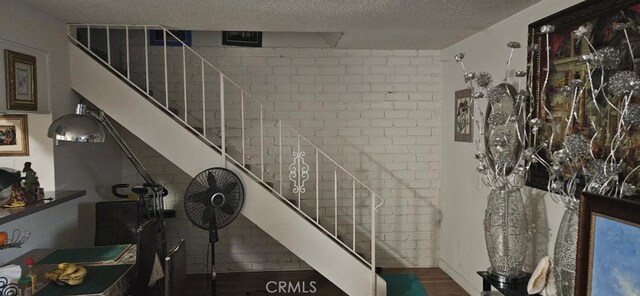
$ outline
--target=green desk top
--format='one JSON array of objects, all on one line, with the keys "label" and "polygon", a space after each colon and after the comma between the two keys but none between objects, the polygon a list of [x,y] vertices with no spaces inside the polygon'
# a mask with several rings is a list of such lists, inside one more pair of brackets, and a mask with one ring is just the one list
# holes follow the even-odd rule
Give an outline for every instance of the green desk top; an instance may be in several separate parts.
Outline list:
[{"label": "green desk top", "polygon": [[114,245],[110,246],[103,246],[68,249],[60,249],[56,250],[41,260],[36,263],[40,265],[56,264],[64,262],[71,263],[102,263],[113,262],[119,258],[126,250],[131,245]]},{"label": "green desk top", "polygon": [[34,296],[88,295],[101,295],[106,291],[131,269],[133,265],[127,264],[123,264],[119,265],[84,266],[87,268],[87,274],[82,284],[75,286],[62,286],[53,282],[48,284],[36,292]]}]

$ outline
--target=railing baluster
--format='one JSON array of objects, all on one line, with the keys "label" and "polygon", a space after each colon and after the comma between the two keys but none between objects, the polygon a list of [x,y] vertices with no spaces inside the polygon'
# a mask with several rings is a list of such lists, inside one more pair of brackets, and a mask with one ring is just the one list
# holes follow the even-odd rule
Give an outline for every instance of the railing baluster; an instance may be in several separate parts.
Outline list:
[{"label": "railing baluster", "polygon": [[220,105],[221,119],[220,117],[221,125],[221,150],[223,159],[224,167],[226,167],[226,139],[225,116],[225,99],[224,74],[220,73],[219,78],[220,76]]},{"label": "railing baluster", "polygon": [[356,182],[354,178],[352,181],[352,232],[353,230],[352,239],[352,249],[355,253],[356,243],[356,190],[355,185],[356,187]]},{"label": "railing baluster", "polygon": [[265,182],[264,181],[264,147],[263,126],[263,105],[260,105],[260,155],[261,177],[261,181]]},{"label": "railing baluster", "polygon": [[183,71],[183,89],[184,109],[184,120],[188,125],[188,118],[187,114],[188,109],[187,104],[187,84],[186,63],[186,51],[184,43],[182,46],[182,51]]},{"label": "railing baluster", "polygon": [[111,65],[111,56],[110,39],[110,27],[108,24],[106,27],[107,51],[107,59],[108,65]]},{"label": "railing baluster", "polygon": [[165,94],[165,106],[168,110],[169,106],[169,101],[168,82],[168,72],[167,67],[168,69],[167,60],[167,38],[166,29],[163,29],[163,48],[164,60],[164,64]]},{"label": "railing baluster", "polygon": [[145,48],[145,69],[146,87],[146,91],[147,95],[150,95],[150,89],[149,68],[149,62],[148,43],[148,27],[144,25],[144,30],[145,40],[144,44]]},{"label": "railing baluster", "polygon": [[371,196],[371,272],[372,276],[371,280],[372,290],[372,295],[376,295],[376,283],[377,279],[376,270],[376,245],[375,234],[376,236],[375,227],[375,213],[376,215],[375,208],[375,193],[370,190]]},{"label": "railing baluster", "polygon": [[89,51],[93,51],[91,49],[91,30],[90,25],[87,25],[87,49],[88,47]]},{"label": "railing baluster", "polygon": [[205,66],[204,61],[205,60],[201,59],[201,70],[202,82],[201,80],[202,86],[202,132],[204,137],[206,138],[206,97],[205,76]]},{"label": "railing baluster", "polygon": [[337,238],[338,222],[338,218],[337,220],[338,212],[338,206],[337,202],[338,198],[337,195],[338,190],[337,171],[337,167],[334,167],[334,227],[335,225],[334,233]]},{"label": "railing baluster", "polygon": [[125,39],[126,55],[127,75],[127,79],[130,79],[130,58],[129,39],[129,25],[125,26],[125,35],[126,41]]},{"label": "railing baluster", "polygon": [[244,91],[242,91],[241,94],[241,128],[242,148],[242,164],[244,168],[245,166],[245,122],[244,103]]},{"label": "railing baluster", "polygon": [[316,164],[315,169],[315,177],[316,185],[315,183],[316,195],[316,221],[318,224],[319,220],[319,190],[320,192],[319,185],[319,164],[320,166],[319,159],[319,155],[318,148],[316,148],[315,151],[315,160]]},{"label": "railing baluster", "polygon": [[282,152],[282,120],[278,120],[279,138],[279,192],[281,196],[282,194],[283,181],[282,168],[283,159]]},{"label": "railing baluster", "polygon": [[301,193],[302,189],[301,182],[301,174],[302,176],[301,167],[302,157],[300,154],[300,136],[298,133],[297,138],[297,148],[298,162],[297,166],[299,170],[296,175],[297,175],[297,183],[300,187],[298,190],[298,209],[302,208],[301,207]]}]

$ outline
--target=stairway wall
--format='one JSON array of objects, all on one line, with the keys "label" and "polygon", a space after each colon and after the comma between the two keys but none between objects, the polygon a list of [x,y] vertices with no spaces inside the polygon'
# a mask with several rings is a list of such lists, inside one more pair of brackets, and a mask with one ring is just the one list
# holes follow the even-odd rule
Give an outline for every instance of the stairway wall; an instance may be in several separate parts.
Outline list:
[{"label": "stairway wall", "polygon": [[[387,206],[381,209],[383,216],[379,229],[381,230],[378,261],[381,266],[437,266],[438,251],[440,160],[441,69],[439,52],[408,50],[403,51],[323,49],[319,48],[247,48],[198,46],[198,38],[207,39],[207,32],[194,32],[194,49],[201,54],[286,121],[362,180],[387,199]],[[271,241],[258,234],[251,225],[235,224],[229,227],[231,249],[248,251],[241,256],[224,255],[228,270],[275,270],[307,268],[294,257],[276,250]],[[182,109],[182,54],[180,48],[169,48],[169,65],[170,97],[175,108]],[[160,72],[150,76],[155,97],[164,100],[164,77],[162,73],[162,47],[151,47],[150,52],[155,70]],[[199,66],[195,62],[187,68],[189,106],[200,99]],[[137,79],[144,80],[144,58],[141,45],[131,49],[132,72]],[[259,161],[259,141],[256,137],[256,119],[246,126],[253,129],[252,138],[245,143],[253,161]],[[185,185],[179,173],[173,172],[168,161],[159,166],[167,180],[176,179],[181,182],[167,181],[180,192]],[[321,203],[323,213],[331,217],[333,210],[332,198]],[[363,253],[368,254],[367,238],[358,234],[357,239]],[[227,110],[238,108],[237,97],[227,97]],[[340,213],[350,213],[350,204],[347,198],[340,206]],[[204,262],[205,248],[191,252],[201,257],[192,261]],[[207,98],[217,98],[217,89],[212,88],[206,92]],[[208,117],[215,117],[219,112],[214,104],[208,112]],[[190,226],[177,220],[171,227],[182,229]],[[368,220],[368,211],[358,212],[358,220]],[[265,144],[275,143],[274,135],[271,131]],[[275,256],[262,253],[262,249],[274,249]],[[238,136],[239,125],[235,123],[236,132],[228,130],[229,134]],[[268,153],[266,161],[274,162],[273,155]],[[329,168],[328,175],[324,180],[330,180],[333,170]],[[213,75],[206,80],[218,84]],[[180,203],[181,193],[173,201]],[[196,117],[201,111],[190,112]],[[209,126],[215,129],[215,119]],[[236,105],[229,99],[236,99]],[[351,233],[348,226],[345,233]]]}]

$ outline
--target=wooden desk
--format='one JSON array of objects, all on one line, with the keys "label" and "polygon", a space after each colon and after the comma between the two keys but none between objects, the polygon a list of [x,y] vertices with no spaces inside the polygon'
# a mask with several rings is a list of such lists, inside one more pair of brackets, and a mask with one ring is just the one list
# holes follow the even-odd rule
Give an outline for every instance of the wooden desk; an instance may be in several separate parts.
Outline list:
[{"label": "wooden desk", "polygon": [[[123,274],[118,274],[112,284],[105,290],[89,294],[91,295],[110,296],[125,295],[134,279],[135,275],[135,271],[134,266],[136,258],[136,245],[130,245],[119,258],[112,262],[95,262],[83,263],[83,265],[91,267],[108,266],[113,266],[117,265],[122,267],[117,270]],[[37,263],[56,250],[54,249],[35,249],[28,252],[22,256],[14,260],[9,264],[20,264],[24,271],[26,267],[24,264],[24,258],[33,258],[36,263],[34,267],[37,275],[36,292],[34,295],[39,296],[44,295],[43,289],[48,285],[57,285],[52,283],[43,276],[45,272],[55,270],[56,264],[47,264],[45,265]],[[89,295],[87,294],[80,294],[72,292],[73,287],[69,286],[65,286],[58,289],[57,295]],[[91,279],[89,272],[82,285],[90,283]],[[93,276],[100,276],[95,271]],[[52,296],[49,291],[47,296]]]}]

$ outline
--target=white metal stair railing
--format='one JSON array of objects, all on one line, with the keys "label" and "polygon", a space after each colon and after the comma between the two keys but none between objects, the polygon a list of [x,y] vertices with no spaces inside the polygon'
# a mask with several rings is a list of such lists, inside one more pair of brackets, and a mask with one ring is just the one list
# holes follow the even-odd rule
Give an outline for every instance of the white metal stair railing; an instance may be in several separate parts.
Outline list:
[{"label": "white metal stair railing", "polygon": [[[246,172],[306,218],[369,267],[372,274],[372,291],[375,296],[376,284],[376,247],[376,217],[377,209],[384,204],[384,199],[293,128],[272,112],[268,111],[266,106],[252,97],[243,89],[164,26],[145,25],[73,24],[68,26],[68,36],[72,42],[87,52],[145,96],[180,122],[212,147],[219,151],[225,160],[231,161],[242,167]],[[366,259],[356,251],[356,192],[364,190],[368,199],[370,231],[370,260]],[[170,91],[168,57],[168,43],[180,49],[182,57],[182,112],[181,116],[170,110]],[[338,186],[338,173],[349,178],[351,198],[352,242],[349,246],[338,237],[338,189],[345,189],[349,185]],[[320,171],[321,159],[332,166],[334,204],[333,208],[334,226],[332,230],[320,224],[320,193],[323,188],[327,190],[326,180],[321,174],[330,175]],[[162,59],[164,63],[160,69],[164,84],[164,98],[158,99],[152,96],[150,74],[159,66],[150,64],[149,39],[152,31],[156,34],[161,34]],[[246,134],[248,129],[245,125],[249,112],[256,112],[259,128],[259,173],[247,169],[247,150],[254,147],[246,147],[246,141],[251,137]],[[132,80],[130,51],[133,32],[144,37],[143,57],[144,55],[144,82],[137,83]],[[240,145],[238,153],[229,154],[227,149],[229,137],[227,133],[230,119],[226,118],[229,107],[225,108],[225,104],[236,104],[240,112]],[[270,172],[270,176],[275,177],[278,185],[268,184],[265,175],[265,147],[265,139],[271,140],[278,152],[276,172]],[[301,196],[305,191],[305,183],[315,172],[315,218],[302,210]],[[292,162],[286,164],[289,169],[289,180],[283,180],[283,131],[296,142],[290,147],[293,158]],[[208,134],[208,108],[214,105],[218,108],[219,118],[213,116],[219,130],[215,135],[220,143],[215,143]],[[188,102],[193,99],[187,95],[190,88],[188,82],[195,79],[201,86],[199,104],[194,108]],[[287,199],[283,190],[283,181],[291,181],[293,194],[297,196],[297,203]],[[315,167],[314,172],[309,172],[309,166],[305,159],[306,153],[301,148],[302,144],[310,148]],[[125,69],[121,69],[112,64],[115,57],[112,53],[114,45],[123,53],[119,57]],[[275,135],[265,136],[265,116],[271,117]],[[207,97],[207,87],[217,83],[219,87],[216,99]],[[198,77],[187,77],[187,67],[193,68],[194,64],[200,69]],[[114,44],[112,35],[123,35],[124,43]],[[249,110],[248,104],[256,105],[258,110]],[[83,32],[85,38],[78,38],[79,31]],[[197,110],[198,116],[194,116],[190,109]],[[224,98],[234,96],[237,100]],[[227,90],[236,89],[232,94]],[[191,56],[188,64],[187,55]],[[321,181],[326,185],[321,188]]]}]

